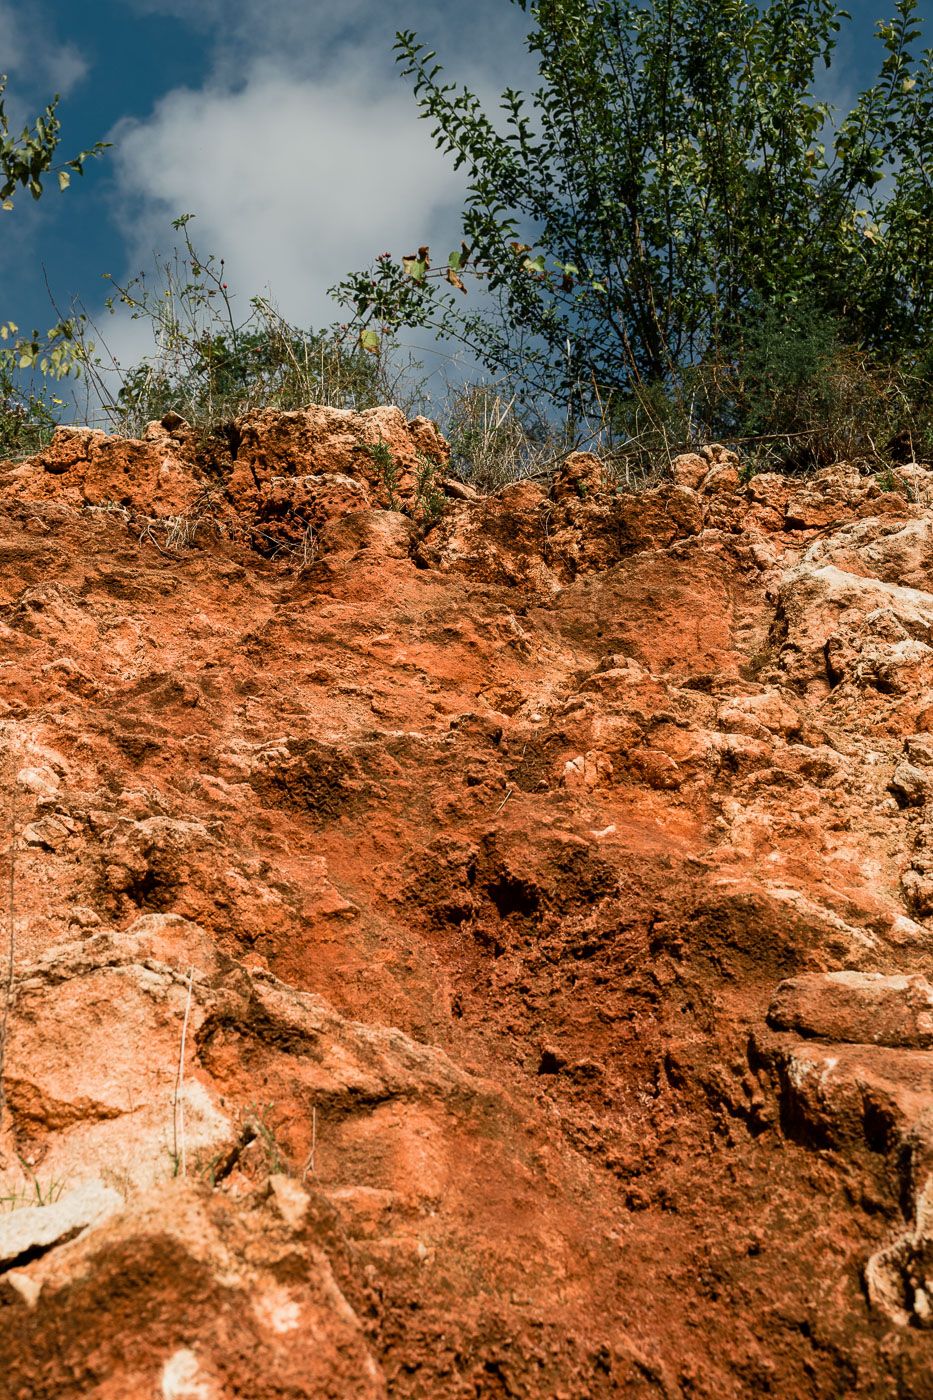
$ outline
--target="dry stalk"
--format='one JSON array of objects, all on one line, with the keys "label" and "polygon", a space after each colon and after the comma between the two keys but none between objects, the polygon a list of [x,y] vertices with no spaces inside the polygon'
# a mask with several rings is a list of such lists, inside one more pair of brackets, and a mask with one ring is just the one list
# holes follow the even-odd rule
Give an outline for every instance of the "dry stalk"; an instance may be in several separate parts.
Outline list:
[{"label": "dry stalk", "polygon": [[189,970],[187,999],[180,1048],[178,1070],[174,1100],[173,1123],[173,1154],[176,1166],[176,1174],[186,1176],[186,1160],[183,1091],[183,1076],[186,1039],[192,996],[194,965]]},{"label": "dry stalk", "polygon": [[312,1140],[311,1149],[303,1170],[301,1180],[303,1185],[309,1171],[315,1176],[317,1176],[315,1163],[316,1149],[316,1106],[312,1106]]}]

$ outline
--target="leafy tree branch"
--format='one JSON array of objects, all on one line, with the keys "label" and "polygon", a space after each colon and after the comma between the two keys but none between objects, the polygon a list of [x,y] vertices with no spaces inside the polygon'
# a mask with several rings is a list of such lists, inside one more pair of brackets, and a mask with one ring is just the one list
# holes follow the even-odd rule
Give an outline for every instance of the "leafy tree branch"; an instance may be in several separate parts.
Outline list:
[{"label": "leafy tree branch", "polygon": [[[27,188],[35,201],[43,195],[43,178],[49,174],[56,174],[60,191],[68,188],[73,173],[83,175],[85,162],[101,153],[110,143],[99,142],[69,159],[55,163],[60,141],[60,122],[57,115],[58,96],[17,136],[11,136],[3,98],[6,85],[6,76],[0,76],[0,209],[10,212],[14,206],[12,196],[18,187]],[[35,329],[30,336],[17,338],[18,327],[10,321],[0,326],[0,339],[10,344],[0,343],[0,376],[8,392],[12,392],[12,374],[17,369],[38,368],[43,375],[59,378],[80,368],[75,354],[76,326],[73,320],[63,320],[50,329],[43,338]]]}]

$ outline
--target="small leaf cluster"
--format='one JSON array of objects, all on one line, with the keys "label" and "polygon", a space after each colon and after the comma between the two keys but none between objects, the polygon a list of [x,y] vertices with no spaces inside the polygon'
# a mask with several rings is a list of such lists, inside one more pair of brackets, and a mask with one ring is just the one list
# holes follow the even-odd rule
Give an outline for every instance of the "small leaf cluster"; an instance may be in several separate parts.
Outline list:
[{"label": "small leaf cluster", "polygon": [[10,341],[10,348],[0,343],[0,365],[21,370],[37,370],[45,377],[59,380],[71,373],[80,374],[82,360],[88,350],[93,351],[94,346],[83,338],[86,315],[80,314],[59,322],[48,330],[43,337],[35,328],[29,337],[23,336],[16,339],[19,329],[13,321],[0,324],[0,342]]},{"label": "small leaf cluster", "polygon": [[30,125],[26,125],[18,137],[11,137],[3,99],[6,83],[6,75],[0,75],[0,184],[0,207],[8,211],[13,209],[12,195],[18,185],[28,189],[34,199],[38,200],[43,192],[42,177],[52,171],[57,174],[59,187],[62,191],[69,185],[72,172],[83,175],[85,161],[96,156],[110,144],[101,142],[58,165],[53,164],[60,139],[60,122],[57,116],[58,95]]},{"label": "small leaf cluster", "polygon": [[41,390],[24,390],[15,381],[10,369],[0,360],[0,462],[34,454],[50,441],[57,422],[58,413],[64,405],[62,400]]}]

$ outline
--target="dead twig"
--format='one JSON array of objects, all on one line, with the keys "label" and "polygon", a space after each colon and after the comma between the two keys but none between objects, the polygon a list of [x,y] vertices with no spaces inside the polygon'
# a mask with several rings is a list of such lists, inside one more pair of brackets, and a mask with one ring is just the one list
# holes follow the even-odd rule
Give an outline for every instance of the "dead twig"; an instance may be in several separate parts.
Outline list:
[{"label": "dead twig", "polygon": [[173,1154],[176,1165],[176,1173],[184,1177],[186,1173],[183,1084],[184,1059],[188,1024],[191,1005],[194,967],[189,970],[188,991],[180,1048],[178,1072],[176,1083],[173,1118]]},{"label": "dead twig", "polygon": [[312,1140],[311,1149],[309,1155],[302,1172],[301,1180],[303,1185],[309,1171],[317,1178],[315,1162],[316,1148],[316,1106],[312,1106]]},{"label": "dead twig", "polygon": [[155,538],[152,532],[152,522],[148,522],[139,536],[139,543],[141,544],[147,541],[154,545],[158,552],[165,557],[177,558],[178,556],[172,552],[163,549]]}]

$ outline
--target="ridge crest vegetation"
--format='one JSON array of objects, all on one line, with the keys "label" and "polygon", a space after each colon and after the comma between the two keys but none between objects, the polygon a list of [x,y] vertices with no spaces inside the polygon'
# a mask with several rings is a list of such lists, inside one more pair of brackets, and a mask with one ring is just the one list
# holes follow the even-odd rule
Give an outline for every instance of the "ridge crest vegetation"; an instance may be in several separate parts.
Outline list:
[{"label": "ridge crest vegetation", "polygon": [[[21,457],[47,441],[64,405],[44,385],[71,372],[86,376],[88,397],[120,432],[140,433],[146,422],[179,411],[207,441],[243,412],[262,404],[287,409],[317,402],[358,409],[389,401],[438,419],[452,446],[454,471],[483,490],[526,475],[546,475],[572,449],[595,449],[627,486],[667,469],[675,454],[717,440],[740,452],[746,469],[811,470],[845,458],[873,471],[933,457],[933,68],[914,0],[897,0],[892,18],[878,23],[879,74],[844,113],[820,97],[820,73],[831,67],[847,12],[829,0],[651,0],[510,0],[529,15],[528,46],[541,80],[530,95],[506,88],[495,120],[469,88],[455,84],[412,30],[398,32],[395,53],[437,145],[468,178],[457,249],[437,263],[427,245],[399,257],[387,252],[331,289],[348,320],[317,332],[297,329],[266,298],[252,298],[246,318],[235,316],[223,259],[199,254],[188,233],[189,214],[174,221],[185,243],[147,286],[144,274],[116,287],[112,302],[151,322],[156,351],[127,371],[95,352],[82,306],[46,334],[21,337],[11,322],[0,330],[0,451]],[[21,183],[38,199],[43,174],[57,170],[62,188],[103,143],[56,167],[59,130],[54,101],[30,129],[11,139],[0,107],[3,198]],[[451,347],[460,382],[432,405],[419,365],[400,356],[400,339],[410,330],[427,331]],[[23,370],[44,377],[24,391]]]}]

